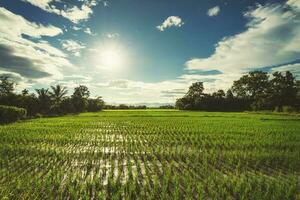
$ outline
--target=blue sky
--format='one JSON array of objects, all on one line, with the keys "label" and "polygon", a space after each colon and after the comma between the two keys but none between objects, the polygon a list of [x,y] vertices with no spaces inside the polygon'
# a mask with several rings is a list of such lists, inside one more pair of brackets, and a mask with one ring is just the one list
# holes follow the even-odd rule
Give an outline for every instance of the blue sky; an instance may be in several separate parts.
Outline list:
[{"label": "blue sky", "polygon": [[62,84],[68,87],[71,94],[72,88],[80,84],[84,84],[88,86],[94,96],[100,95],[109,103],[171,103],[185,92],[191,83],[197,81],[203,81],[207,92],[213,91],[217,89],[228,89],[234,80],[238,79],[242,74],[255,69],[267,69],[271,72],[289,70],[299,75],[300,44],[300,0],[277,1],[262,1],[245,0],[241,1],[227,0],[204,1],[194,0],[152,0],[112,0],[108,1],[98,0],[0,0],[0,74],[8,74],[18,82],[18,90],[25,88],[33,89],[56,84]]}]

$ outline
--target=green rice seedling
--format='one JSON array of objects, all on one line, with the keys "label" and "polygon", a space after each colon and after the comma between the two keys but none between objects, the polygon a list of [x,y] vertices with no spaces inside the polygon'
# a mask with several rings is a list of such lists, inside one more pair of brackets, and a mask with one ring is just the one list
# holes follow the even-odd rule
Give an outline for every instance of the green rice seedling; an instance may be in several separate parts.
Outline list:
[{"label": "green rice seedling", "polygon": [[300,133],[300,116],[296,114],[286,115],[276,114],[234,113],[215,113],[153,110],[146,111],[107,111],[96,113],[86,113],[74,116],[34,119],[12,124],[0,126],[0,197],[15,199],[25,198],[30,199],[148,199],[273,199],[299,199]]}]

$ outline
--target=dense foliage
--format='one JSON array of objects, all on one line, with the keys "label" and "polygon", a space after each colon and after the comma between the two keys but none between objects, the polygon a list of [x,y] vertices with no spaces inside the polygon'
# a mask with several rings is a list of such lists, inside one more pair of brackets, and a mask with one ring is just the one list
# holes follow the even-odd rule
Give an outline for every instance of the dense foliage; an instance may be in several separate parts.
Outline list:
[{"label": "dense foliage", "polygon": [[84,113],[77,116],[68,115],[63,117],[35,119],[0,127],[0,197],[4,199],[156,199],[206,199],[219,200],[232,199],[271,200],[291,200],[300,198],[299,184],[300,164],[300,119],[299,115],[289,114],[220,113],[150,110],[144,110],[126,111],[122,110],[93,113]]},{"label": "dense foliage", "polygon": [[23,119],[26,117],[27,113],[26,109],[14,107],[12,106],[6,106],[0,105],[0,123],[5,123],[14,122],[18,120]]},{"label": "dense foliage", "polygon": [[199,82],[193,83],[190,87],[186,95],[176,101],[176,107],[183,110],[193,110],[216,111],[226,111],[265,110],[288,111],[300,111],[300,81],[297,81],[294,75],[288,71],[284,73],[277,72],[273,73],[271,77],[268,73],[259,71],[253,71],[243,76],[238,80],[234,82],[232,87],[226,93],[222,90],[209,94],[204,93],[203,83]]},{"label": "dense foliage", "polygon": [[117,105],[105,105],[105,109],[118,110],[125,110],[132,109],[130,110],[138,109],[136,110],[141,109],[147,109],[147,106],[145,105],[132,105],[121,104]]},{"label": "dense foliage", "polygon": [[158,109],[174,109],[176,108],[172,105],[163,105],[158,107],[160,108]]},{"label": "dense foliage", "polygon": [[104,105],[104,101],[100,97],[96,98],[90,98],[90,93],[87,87],[82,85],[75,88],[73,93],[71,96],[67,96],[68,92],[66,88],[60,85],[52,86],[48,89],[43,88],[35,90],[36,94],[30,93],[26,88],[20,94],[14,93],[14,88],[15,84],[7,77],[0,77],[0,105],[13,106],[26,109],[28,116],[43,115],[60,115],[70,113],[78,113],[88,111],[101,111]]}]

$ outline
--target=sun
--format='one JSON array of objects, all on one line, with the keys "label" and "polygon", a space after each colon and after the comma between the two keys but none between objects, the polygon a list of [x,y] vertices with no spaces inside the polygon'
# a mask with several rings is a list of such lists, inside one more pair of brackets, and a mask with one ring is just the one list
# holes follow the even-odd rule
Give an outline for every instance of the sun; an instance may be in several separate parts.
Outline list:
[{"label": "sun", "polygon": [[119,49],[115,48],[110,48],[102,50],[100,60],[101,58],[101,64],[106,68],[114,68],[119,67],[123,64],[124,64],[123,54],[122,53]]},{"label": "sun", "polygon": [[118,41],[106,41],[102,42],[98,42],[92,47],[91,48],[91,61],[90,61],[95,67],[103,72],[109,72],[111,75],[120,73],[125,72],[127,68],[129,63],[128,54],[128,48],[124,48],[124,46]]}]

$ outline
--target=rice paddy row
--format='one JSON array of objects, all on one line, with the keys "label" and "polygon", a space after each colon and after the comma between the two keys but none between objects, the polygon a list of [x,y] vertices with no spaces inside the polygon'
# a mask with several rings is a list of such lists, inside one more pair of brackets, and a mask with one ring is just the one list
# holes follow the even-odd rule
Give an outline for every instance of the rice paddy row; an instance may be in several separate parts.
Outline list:
[{"label": "rice paddy row", "polygon": [[105,111],[97,113],[87,113],[75,116],[35,119],[8,125],[0,126],[0,196],[4,199],[300,199],[300,115],[285,115],[242,113],[216,113],[149,110],[146,111]]}]

